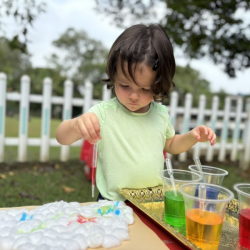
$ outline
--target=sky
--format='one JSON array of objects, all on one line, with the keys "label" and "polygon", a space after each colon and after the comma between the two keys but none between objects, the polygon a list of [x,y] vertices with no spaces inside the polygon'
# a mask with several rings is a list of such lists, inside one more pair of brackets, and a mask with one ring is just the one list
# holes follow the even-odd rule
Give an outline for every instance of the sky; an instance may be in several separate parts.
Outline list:
[{"label": "sky", "polygon": [[[52,41],[58,39],[61,34],[65,32],[67,28],[71,27],[77,30],[85,30],[90,37],[99,40],[109,49],[115,40],[124,30],[116,27],[111,18],[98,13],[94,10],[95,4],[95,0],[47,0],[46,13],[40,14],[33,24],[33,29],[30,29],[28,37],[30,41],[28,45],[29,52],[32,54],[31,61],[34,67],[43,67],[47,66],[46,57],[48,58],[55,50],[52,44]],[[198,60],[193,60],[190,62],[188,58],[178,51],[175,55],[177,65],[184,66],[190,63],[190,66],[200,72],[202,77],[210,82],[211,90],[213,93],[222,89],[228,93],[235,95],[237,94],[250,95],[250,69],[248,69],[243,72],[237,72],[237,77],[231,80],[223,71],[223,65],[215,65],[212,61],[207,58],[205,58]],[[11,36],[16,31],[14,22],[11,30],[8,26],[7,36]],[[158,19],[164,14],[163,8],[158,7]],[[158,22],[155,18],[153,22]]]}]

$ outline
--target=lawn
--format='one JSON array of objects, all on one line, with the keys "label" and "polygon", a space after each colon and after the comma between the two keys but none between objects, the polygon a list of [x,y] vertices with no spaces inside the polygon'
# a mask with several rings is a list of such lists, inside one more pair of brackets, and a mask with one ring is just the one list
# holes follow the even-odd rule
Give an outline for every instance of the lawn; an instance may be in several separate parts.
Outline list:
[{"label": "lawn", "polygon": [[[58,161],[60,152],[60,147],[50,147],[50,160],[47,164],[38,162],[40,151],[40,147],[28,147],[28,163],[20,163],[16,162],[17,156],[17,147],[5,147],[5,163],[0,163],[0,184],[1,192],[0,207],[7,207],[31,205],[40,205],[45,203],[63,200],[68,202],[73,201],[84,202],[91,201],[95,201],[98,193],[96,189],[95,198],[91,198],[91,182],[87,180],[84,174],[83,169],[84,164],[79,161],[80,148],[76,147],[71,147],[70,152],[70,161],[63,163]],[[222,163],[216,162],[206,163],[201,157],[202,164],[218,167],[227,170],[230,174],[223,180],[223,185],[233,191],[233,184],[243,182],[249,182],[250,176],[250,171],[240,171],[237,163],[226,161]],[[18,120],[15,118],[7,118],[6,123],[6,137],[18,137]],[[29,137],[40,137],[40,118],[31,118],[29,124]],[[193,163],[190,159],[183,163],[173,160],[173,168],[186,169]],[[52,120],[51,125],[51,136],[54,137],[57,126],[60,124],[61,120]]]},{"label": "lawn", "polygon": [[52,161],[48,163],[31,162],[25,163],[4,163],[0,164],[0,184],[1,192],[0,207],[7,207],[31,205],[39,205],[51,202],[63,200],[68,202],[73,201],[83,202],[92,201],[96,201],[98,191],[96,190],[95,198],[91,198],[91,182],[87,180],[84,174],[83,169],[84,164],[77,160],[73,161],[71,160],[66,163]]},{"label": "lawn", "polygon": [[[19,125],[19,121],[17,117],[7,117],[6,119],[5,130],[5,137],[18,137]],[[37,117],[31,117],[29,121],[29,125],[28,136],[30,138],[39,138],[41,135],[41,119]],[[5,162],[12,162],[17,160],[18,147],[16,146],[6,146],[5,149]],[[27,152],[27,159],[29,162],[32,161],[37,161],[40,157],[40,147],[29,146]],[[52,161],[56,161],[59,159],[60,155],[60,147],[50,147],[50,160]],[[56,130],[59,125],[62,121],[58,119],[52,119],[51,122],[50,130],[50,134],[52,138],[55,138]],[[70,160],[77,159],[79,159],[80,149],[79,147],[70,147]]]}]

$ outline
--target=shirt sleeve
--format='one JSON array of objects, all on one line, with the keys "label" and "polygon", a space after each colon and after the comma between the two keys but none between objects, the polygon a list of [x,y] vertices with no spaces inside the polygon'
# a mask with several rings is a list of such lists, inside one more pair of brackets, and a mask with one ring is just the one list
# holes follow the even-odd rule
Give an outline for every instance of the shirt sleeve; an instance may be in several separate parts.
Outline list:
[{"label": "shirt sleeve", "polygon": [[167,115],[166,119],[167,117],[166,122],[166,139],[170,139],[171,138],[175,135],[175,131],[173,125],[172,126],[171,122],[167,108],[166,109],[167,114],[166,117]]},{"label": "shirt sleeve", "polygon": [[103,103],[101,102],[91,107],[87,112],[88,113],[94,113],[97,117],[99,121],[101,127],[103,126],[105,117],[105,110],[103,106]]}]

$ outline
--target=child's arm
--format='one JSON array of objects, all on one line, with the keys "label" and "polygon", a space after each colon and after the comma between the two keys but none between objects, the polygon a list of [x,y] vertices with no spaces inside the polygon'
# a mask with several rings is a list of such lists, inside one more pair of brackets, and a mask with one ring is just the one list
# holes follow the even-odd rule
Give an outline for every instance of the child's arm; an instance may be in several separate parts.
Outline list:
[{"label": "child's arm", "polygon": [[169,153],[172,154],[179,154],[188,150],[189,149],[198,142],[202,142],[209,141],[212,147],[216,142],[216,135],[212,129],[207,127],[203,125],[197,127],[185,134],[181,135],[175,135],[175,136],[171,138],[166,140],[165,148],[164,150]]},{"label": "child's arm", "polygon": [[59,143],[63,145],[69,145],[78,140],[83,138],[91,143],[95,143],[96,141],[101,139],[100,132],[100,128],[99,121],[97,117],[94,113],[86,113],[76,118],[68,120],[63,121],[59,126],[57,129],[56,134],[56,138]]}]

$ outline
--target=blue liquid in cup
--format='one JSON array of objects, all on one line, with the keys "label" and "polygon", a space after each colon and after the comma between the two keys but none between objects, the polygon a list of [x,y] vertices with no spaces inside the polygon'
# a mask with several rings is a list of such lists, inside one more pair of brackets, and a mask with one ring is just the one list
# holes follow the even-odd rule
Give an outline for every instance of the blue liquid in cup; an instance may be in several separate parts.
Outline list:
[{"label": "blue liquid in cup", "polygon": [[[219,189],[218,189],[214,187],[207,187],[206,190],[206,199],[216,200],[218,199],[219,191],[220,193]],[[216,207],[216,204],[214,204],[210,203],[212,204],[207,204],[205,208],[208,211],[214,212]],[[195,195],[195,197],[199,197],[199,185],[197,185]],[[199,208],[200,203],[197,201],[195,201],[194,204],[194,208]]]}]

